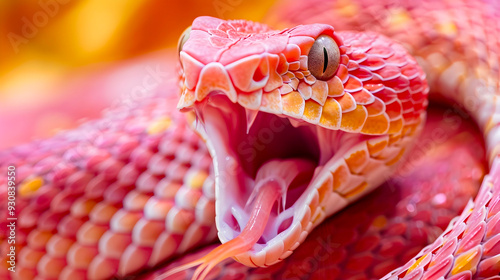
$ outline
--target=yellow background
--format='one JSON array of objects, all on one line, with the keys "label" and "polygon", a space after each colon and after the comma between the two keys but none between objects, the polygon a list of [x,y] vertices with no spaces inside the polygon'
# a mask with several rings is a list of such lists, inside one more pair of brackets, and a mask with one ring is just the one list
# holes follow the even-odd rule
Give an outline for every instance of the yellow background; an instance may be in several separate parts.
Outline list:
[{"label": "yellow background", "polygon": [[[31,118],[23,110],[31,111],[42,108],[54,100],[70,93],[63,89],[68,79],[81,74],[81,70],[90,65],[107,65],[161,49],[174,48],[181,33],[197,16],[208,15],[226,19],[234,19],[239,18],[259,21],[263,17],[273,1],[256,0],[213,0],[209,1],[195,0],[170,1],[150,0],[145,1],[131,0],[1,0],[0,5],[0,82],[0,118],[12,116],[12,112],[16,112],[27,118]],[[16,116],[21,125],[17,127],[10,120],[8,128],[0,123],[0,133],[11,136],[9,147],[17,141],[27,141],[26,137],[46,137],[52,135],[54,129],[72,127],[73,120],[63,117],[51,119],[41,127],[46,133],[38,131],[21,133],[23,122]],[[0,138],[0,148],[5,147]]]}]

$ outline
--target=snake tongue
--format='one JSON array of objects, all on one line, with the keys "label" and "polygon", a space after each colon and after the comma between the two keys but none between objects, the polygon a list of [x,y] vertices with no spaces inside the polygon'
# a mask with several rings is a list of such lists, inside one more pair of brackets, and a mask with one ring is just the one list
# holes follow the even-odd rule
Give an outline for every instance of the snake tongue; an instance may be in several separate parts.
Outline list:
[{"label": "snake tongue", "polygon": [[309,170],[314,169],[314,163],[310,161],[298,158],[300,159],[272,160],[263,165],[258,171],[254,189],[247,202],[247,206],[252,205],[248,222],[239,235],[214,249],[206,255],[199,259],[169,271],[162,276],[167,277],[183,270],[199,265],[194,274],[192,280],[204,279],[213,267],[226,258],[233,257],[246,252],[250,250],[254,244],[258,242],[267,226],[270,214],[276,201],[277,201],[286,194],[288,188],[295,178],[303,172]]},{"label": "snake tongue", "polygon": [[284,210],[286,203],[286,196],[288,188],[292,183],[296,177],[303,173],[312,172],[315,168],[315,163],[307,159],[297,158],[298,159],[276,160],[269,161],[262,166],[257,173],[254,187],[250,196],[245,206],[245,210],[253,203],[255,199],[261,192],[262,186],[270,182],[277,182],[281,188],[281,200],[277,200],[281,203],[281,210],[279,206],[277,211]]},{"label": "snake tongue", "polygon": [[206,102],[198,104],[202,122],[203,132],[206,136],[207,145],[214,160],[214,172],[216,176],[216,223],[221,241],[226,242],[237,237],[250,219],[250,209],[259,193],[259,184],[267,179],[278,181],[287,188],[283,190],[279,201],[272,207],[277,211],[273,211],[269,220],[273,222],[265,228],[263,238],[259,241],[260,247],[279,233],[283,217],[278,218],[279,212],[291,207],[309,185],[315,173],[315,169],[318,165],[319,155],[318,144],[315,134],[306,126],[294,127],[287,118],[282,118],[278,116],[242,107],[233,103],[224,95],[211,94]]}]

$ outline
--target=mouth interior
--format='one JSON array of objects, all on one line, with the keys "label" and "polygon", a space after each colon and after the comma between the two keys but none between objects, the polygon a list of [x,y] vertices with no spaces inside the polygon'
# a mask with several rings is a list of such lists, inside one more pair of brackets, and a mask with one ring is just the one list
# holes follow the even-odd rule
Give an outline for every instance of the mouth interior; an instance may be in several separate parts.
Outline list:
[{"label": "mouth interior", "polygon": [[[320,164],[321,153],[315,126],[302,122],[297,126],[298,121],[291,120],[287,117],[263,112],[258,112],[249,110],[236,103],[232,103],[225,95],[210,95],[207,101],[198,104],[196,109],[199,117],[203,124],[208,144],[215,159],[215,172],[218,180],[217,200],[222,202],[217,209],[217,215],[223,215],[217,225],[221,239],[230,240],[237,236],[248,220],[249,204],[259,176],[259,172],[265,164],[275,160],[285,161],[293,163],[297,162],[298,169],[288,186],[283,199],[276,201],[264,233],[256,245],[264,244],[289,227],[293,221],[295,203],[301,198],[313,179]],[[279,164],[266,168],[267,173],[277,177],[285,177],[291,172]],[[305,162],[308,164],[298,164]]]}]

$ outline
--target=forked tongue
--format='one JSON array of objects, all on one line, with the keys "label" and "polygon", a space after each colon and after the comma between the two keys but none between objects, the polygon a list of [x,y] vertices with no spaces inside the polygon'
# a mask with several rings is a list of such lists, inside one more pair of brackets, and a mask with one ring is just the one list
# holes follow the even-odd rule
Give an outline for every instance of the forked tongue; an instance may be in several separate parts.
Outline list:
[{"label": "forked tongue", "polygon": [[198,265],[200,266],[195,270],[192,279],[194,280],[205,279],[211,269],[226,258],[233,257],[249,251],[260,238],[264,232],[271,212],[276,201],[284,208],[286,204],[286,193],[288,188],[294,179],[300,174],[304,172],[310,173],[314,170],[315,166],[314,162],[306,159],[299,158],[278,160],[270,160],[260,167],[257,173],[253,190],[247,201],[246,209],[253,204],[249,220],[244,228],[238,236],[231,240],[219,246],[200,259],[188,263],[168,271],[158,278],[164,279],[174,274]]}]

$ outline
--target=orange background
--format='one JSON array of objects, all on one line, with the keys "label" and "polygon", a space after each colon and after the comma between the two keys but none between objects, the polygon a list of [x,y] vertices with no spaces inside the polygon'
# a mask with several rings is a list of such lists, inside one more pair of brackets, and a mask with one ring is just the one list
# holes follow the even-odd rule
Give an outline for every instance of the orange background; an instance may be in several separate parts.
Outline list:
[{"label": "orange background", "polygon": [[[94,79],[100,70],[112,67],[122,61],[155,51],[175,47],[179,36],[185,28],[189,26],[195,17],[202,15],[209,15],[225,19],[241,18],[259,21],[274,1],[253,0],[215,0],[209,1],[195,0],[169,1],[149,0],[145,1],[129,0],[25,0],[23,1],[0,1],[0,95],[0,149],[36,138],[47,137],[54,134],[57,130],[73,127],[77,119],[86,116],[85,110],[73,110],[72,114],[58,112],[64,98],[74,100],[75,78],[82,84]],[[89,104],[88,113],[93,116],[93,112]]]}]

